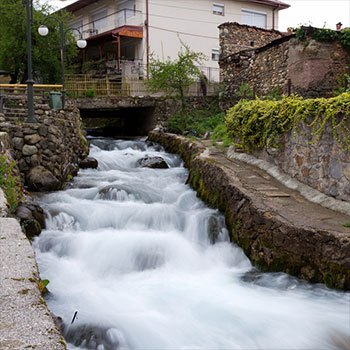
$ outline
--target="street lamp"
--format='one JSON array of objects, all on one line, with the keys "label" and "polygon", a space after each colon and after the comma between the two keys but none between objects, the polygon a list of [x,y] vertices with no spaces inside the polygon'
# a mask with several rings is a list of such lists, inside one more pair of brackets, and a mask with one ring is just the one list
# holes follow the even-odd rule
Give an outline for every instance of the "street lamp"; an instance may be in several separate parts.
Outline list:
[{"label": "street lamp", "polygon": [[27,85],[27,102],[28,114],[26,122],[31,123],[36,123],[37,121],[34,114],[34,87],[33,89],[34,82],[32,74],[32,55],[31,28],[32,18],[33,4],[33,0],[22,0],[22,4],[26,9],[26,28],[27,50],[27,74],[28,74],[26,83]]},{"label": "street lamp", "polygon": [[[44,21],[49,20],[54,20],[59,24],[60,38],[60,45],[61,67],[61,83],[63,87],[63,95],[64,93],[64,85],[65,81],[64,77],[65,69],[65,41],[66,33],[69,31],[77,31],[79,34],[79,38],[76,43],[77,45],[80,49],[84,49],[87,45],[87,41],[83,38],[81,33],[79,29],[75,28],[70,28],[65,31],[64,30],[64,22],[56,17],[46,17],[48,18]],[[41,36],[45,36],[48,35],[49,31],[48,27],[45,25],[40,25],[38,29],[38,31]]]}]

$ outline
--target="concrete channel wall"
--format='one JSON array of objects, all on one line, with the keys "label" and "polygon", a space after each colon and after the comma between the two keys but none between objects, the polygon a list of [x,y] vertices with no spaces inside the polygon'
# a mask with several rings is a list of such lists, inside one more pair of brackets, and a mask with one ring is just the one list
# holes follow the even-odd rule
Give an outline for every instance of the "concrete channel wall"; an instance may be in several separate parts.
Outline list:
[{"label": "concrete channel wall", "polygon": [[262,170],[248,164],[227,158],[223,152],[177,135],[155,132],[150,132],[149,140],[162,144],[168,151],[179,154],[184,160],[190,172],[188,182],[197,192],[198,196],[211,206],[220,209],[225,215],[226,221],[230,234],[231,240],[241,246],[246,254],[257,267],[267,271],[283,271],[311,282],[317,282],[326,283],[329,287],[350,290],[350,229],[343,226],[350,222],[350,217],[309,202],[295,191],[286,188]]}]

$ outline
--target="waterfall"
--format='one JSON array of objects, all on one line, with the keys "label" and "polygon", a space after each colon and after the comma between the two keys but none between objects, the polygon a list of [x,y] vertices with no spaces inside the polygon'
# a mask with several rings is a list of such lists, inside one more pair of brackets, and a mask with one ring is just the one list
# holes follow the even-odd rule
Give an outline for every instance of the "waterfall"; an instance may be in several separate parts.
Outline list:
[{"label": "waterfall", "polygon": [[[44,195],[39,200],[47,215],[47,228],[34,242],[41,278],[49,280],[47,302],[52,312],[62,318],[64,333],[71,349],[144,349],[153,350],[178,349],[321,350],[340,349],[349,340],[350,318],[349,312],[350,294],[331,290],[321,285],[312,285],[282,273],[262,273],[253,267],[240,248],[230,243],[223,216],[216,210],[208,208],[196,197],[196,193],[186,184],[187,172],[178,156],[166,153],[161,147],[141,140],[132,141],[96,138],[91,141],[90,154],[99,161],[98,169],[81,170],[68,189]],[[146,156],[164,158],[169,169],[140,168],[138,161]],[[76,311],[76,318],[71,322]]]}]

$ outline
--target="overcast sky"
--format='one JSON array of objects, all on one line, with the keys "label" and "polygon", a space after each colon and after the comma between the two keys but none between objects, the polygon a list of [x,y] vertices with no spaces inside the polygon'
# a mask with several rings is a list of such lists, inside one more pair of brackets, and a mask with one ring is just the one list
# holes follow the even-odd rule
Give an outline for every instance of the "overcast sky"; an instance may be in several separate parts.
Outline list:
[{"label": "overcast sky", "polygon": [[[327,28],[335,29],[336,23],[341,22],[343,27],[350,27],[350,0],[282,0],[292,6],[289,9],[280,11],[280,19],[279,30],[284,31],[289,27],[296,27],[302,25],[312,25],[316,27],[321,27],[325,26]],[[76,1],[77,0],[69,0],[65,1],[55,0],[49,0],[48,3],[57,8],[63,7]]]}]

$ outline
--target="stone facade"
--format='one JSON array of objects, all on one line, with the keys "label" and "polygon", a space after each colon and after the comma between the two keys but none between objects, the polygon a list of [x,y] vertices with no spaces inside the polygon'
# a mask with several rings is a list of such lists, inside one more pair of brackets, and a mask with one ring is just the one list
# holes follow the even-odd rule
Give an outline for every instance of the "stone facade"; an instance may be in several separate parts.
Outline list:
[{"label": "stone facade", "polygon": [[250,50],[262,47],[274,40],[280,38],[284,36],[281,32],[274,30],[268,30],[252,26],[240,24],[236,22],[233,23],[227,22],[222,24],[218,27],[220,31],[220,36],[221,60],[226,60],[230,56],[242,51],[246,50]]},{"label": "stone facade", "polygon": [[309,127],[303,125],[298,133],[291,132],[285,135],[280,149],[270,149],[262,151],[255,151],[254,154],[257,158],[265,160],[277,166],[286,173],[303,183],[325,194],[341,200],[350,202],[350,152],[345,150],[334,138],[330,126],[326,128],[324,134],[318,142],[310,142],[311,132]]},{"label": "stone facade", "polygon": [[[78,161],[86,156],[88,152],[88,145],[86,140],[82,133],[79,109],[71,102],[67,101],[65,110],[53,110],[46,104],[41,101],[36,100],[36,111],[37,123],[26,123],[23,117],[7,116],[2,114],[0,117],[0,131],[8,133],[11,141],[12,154],[17,163],[22,176],[26,184],[32,190],[52,190],[61,188],[68,179],[77,172],[77,167]],[[30,176],[31,172],[41,170],[45,170],[45,175],[42,171],[39,175],[42,181],[45,176],[49,175],[51,183],[48,187],[40,188],[34,186],[30,181]]]},{"label": "stone facade", "polygon": [[[259,96],[263,96],[274,90],[284,94],[296,93],[305,97],[331,96],[338,83],[338,79],[349,72],[350,55],[337,41],[331,42],[320,42],[307,38],[303,43],[290,34],[284,36],[273,31],[267,31],[247,26],[242,26],[235,24],[226,24],[220,28],[220,43],[222,52],[220,61],[221,79],[224,85],[224,95],[223,108],[228,108],[239,99],[237,92],[242,84],[247,84]],[[242,40],[247,44],[250,34],[253,42],[259,32],[264,39],[260,41],[264,46],[251,48],[236,52],[241,46],[236,44]]]}]

